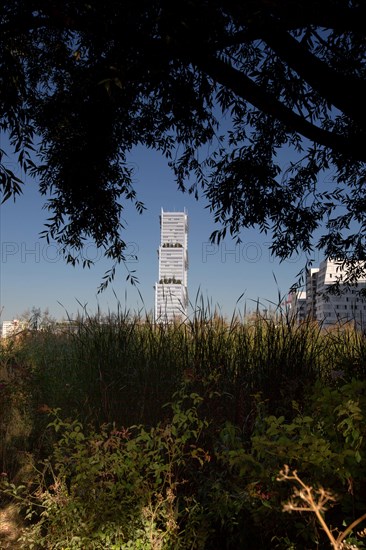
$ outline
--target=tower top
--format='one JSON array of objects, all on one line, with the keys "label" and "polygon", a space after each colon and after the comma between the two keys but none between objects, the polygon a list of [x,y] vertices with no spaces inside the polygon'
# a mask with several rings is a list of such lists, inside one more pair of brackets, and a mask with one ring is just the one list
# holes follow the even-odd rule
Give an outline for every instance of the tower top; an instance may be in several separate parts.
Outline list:
[{"label": "tower top", "polygon": [[162,206],[161,209],[161,214],[183,214],[187,215],[188,213],[186,208],[184,207],[183,211],[181,210],[164,210]]}]

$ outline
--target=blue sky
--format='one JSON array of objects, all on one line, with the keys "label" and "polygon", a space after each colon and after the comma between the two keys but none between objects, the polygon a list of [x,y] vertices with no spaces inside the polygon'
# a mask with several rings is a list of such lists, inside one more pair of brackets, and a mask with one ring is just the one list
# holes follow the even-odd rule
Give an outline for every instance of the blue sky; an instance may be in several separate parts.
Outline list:
[{"label": "blue sky", "polygon": [[[87,269],[67,265],[58,254],[56,244],[48,244],[38,236],[48,215],[42,208],[44,200],[38,193],[36,181],[28,179],[22,195],[15,202],[7,201],[1,208],[0,234],[1,238],[0,309],[2,313],[1,321],[13,319],[34,306],[43,309],[48,308],[51,314],[58,319],[68,315],[75,316],[83,304],[91,314],[99,306],[102,311],[115,311],[117,307],[116,295],[123,308],[152,311],[154,300],[154,284],[158,276],[158,259],[157,252],[160,236],[159,217],[160,209],[181,211],[186,207],[189,218],[189,259],[188,288],[190,301],[194,302],[198,292],[213,305],[218,305],[224,315],[231,316],[238,298],[245,293],[238,306],[241,311],[255,309],[258,298],[266,308],[269,302],[277,303],[279,291],[284,296],[306,262],[305,254],[281,263],[270,255],[268,245],[270,239],[255,230],[248,230],[242,233],[242,243],[238,245],[228,237],[219,247],[209,244],[209,236],[216,226],[203,198],[197,202],[193,197],[177,190],[173,177],[165,159],[153,151],[137,148],[130,159],[135,169],[135,186],[139,199],[143,201],[148,209],[141,216],[129,204],[124,214],[128,225],[123,239],[128,243],[127,256],[137,254],[138,260],[128,262],[129,269],[134,269],[139,280],[138,288],[143,298],[142,302],[137,291],[126,279],[127,272],[122,265],[118,270],[115,280],[104,293],[97,295],[97,290],[104,273],[112,265],[99,254],[92,242],[86,248],[87,258],[96,259],[94,267]],[[8,165],[19,174],[17,166],[9,158]]]}]

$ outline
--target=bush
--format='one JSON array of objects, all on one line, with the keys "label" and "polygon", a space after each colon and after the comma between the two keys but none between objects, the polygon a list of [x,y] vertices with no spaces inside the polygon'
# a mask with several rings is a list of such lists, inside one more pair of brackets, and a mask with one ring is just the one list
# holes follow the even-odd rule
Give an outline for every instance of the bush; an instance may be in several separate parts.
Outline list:
[{"label": "bush", "polygon": [[187,395],[179,394],[171,405],[172,421],[147,430],[142,426],[134,426],[128,429],[104,426],[98,431],[87,432],[79,421],[63,421],[56,410],[52,414],[53,420],[49,425],[59,436],[51,457],[42,464],[42,468],[37,471],[32,489],[3,481],[3,492],[12,496],[27,508],[26,518],[33,522],[23,533],[21,540],[25,548],[46,548],[95,549],[120,548],[147,549],[200,547],[203,542],[202,533],[195,520],[199,506],[194,497],[186,488],[195,477],[197,468],[204,468],[210,457],[200,445],[201,434],[208,426],[207,422],[199,418],[197,411],[202,399],[196,394]]},{"label": "bush", "polygon": [[[233,317],[230,322],[197,306],[196,316],[184,323],[162,324],[124,314],[79,320],[68,333],[33,332],[1,349],[0,375],[0,447],[3,471],[8,473],[3,489],[3,498],[13,495],[27,507],[30,524],[23,537],[25,549],[32,544],[45,548],[174,548],[267,550],[271,548],[305,550],[327,543],[312,517],[300,515],[291,521],[282,511],[282,502],[289,498],[289,489],[276,479],[284,464],[298,471],[305,483],[329,489],[339,496],[338,502],[325,515],[332,525],[348,524],[365,510],[362,497],[366,490],[365,467],[365,382],[352,379],[352,371],[361,373],[366,338],[347,329],[324,332],[308,320],[300,325],[287,317],[264,319],[257,315],[243,319]],[[39,464],[31,478],[18,469],[30,450],[30,464]],[[50,426],[46,429],[49,409],[56,410]],[[18,483],[23,477],[25,482],[19,494]],[[183,381],[186,390],[178,390]]]},{"label": "bush", "polygon": [[271,548],[271,540],[276,540],[279,548],[286,548],[290,540],[294,548],[304,549],[321,544],[326,548],[326,540],[317,527],[314,517],[301,515],[289,524],[288,519],[281,512],[281,503],[289,498],[288,489],[278,485],[276,477],[284,464],[288,464],[291,469],[299,471],[304,482],[315,488],[325,487],[337,496],[338,503],[333,505],[326,515],[327,524],[334,526],[338,524],[340,531],[343,523],[350,524],[366,510],[364,498],[366,483],[366,442],[364,438],[366,411],[366,382],[355,380],[338,388],[331,388],[318,383],[300,408],[298,402],[293,402],[293,410],[288,412],[288,416],[266,415],[266,404],[258,400],[256,419],[253,434],[249,443],[241,440],[234,426],[226,425],[220,434],[217,458],[228,471],[224,484],[217,489],[217,496],[225,494],[229,501],[228,510],[240,509],[240,505],[251,512],[251,520],[258,530],[265,524],[265,534],[261,548]]}]

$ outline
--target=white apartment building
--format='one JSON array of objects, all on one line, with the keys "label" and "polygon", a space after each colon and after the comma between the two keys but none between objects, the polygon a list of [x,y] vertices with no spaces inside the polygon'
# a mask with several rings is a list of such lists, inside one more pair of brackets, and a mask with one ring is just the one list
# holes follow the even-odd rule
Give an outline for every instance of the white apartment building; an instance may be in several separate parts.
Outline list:
[{"label": "white apartment building", "polygon": [[160,321],[171,321],[175,319],[186,319],[188,311],[188,292],[187,288],[188,256],[187,248],[188,244],[188,217],[186,211],[182,212],[164,212],[162,208],[160,217],[161,239],[158,253],[159,255],[159,280],[155,286],[155,320]]},{"label": "white apartment building", "polygon": [[[339,295],[330,295],[326,293],[330,285],[334,284],[339,278],[341,280],[346,274],[345,270],[341,268],[341,262],[327,259],[320,263],[317,285],[316,316],[317,320],[327,326],[340,322],[354,321],[358,325],[364,327],[366,324],[366,301],[359,295],[359,291],[366,286],[366,278],[358,279],[357,285],[344,291]],[[340,288],[342,291],[342,282]]]},{"label": "white apartment building", "polygon": [[287,300],[285,304],[288,314],[293,318],[300,322],[305,320],[307,312],[306,295],[306,291],[298,291],[294,290],[289,293]]},{"label": "white apartment building", "polygon": [[[342,288],[342,278],[346,276],[346,271],[342,269],[341,262],[335,260],[327,259],[320,263],[319,268],[309,270],[306,277],[306,314],[316,319],[323,327],[328,327],[337,323],[343,323],[351,321],[361,328],[366,327],[366,300],[359,295],[359,291],[366,287],[366,278],[360,278],[355,286],[348,288]],[[330,285],[334,285],[337,280],[340,280],[340,294],[329,294]]]},{"label": "white apartment building", "polygon": [[7,338],[16,334],[22,330],[24,329],[24,323],[22,323],[18,320],[16,319],[11,320],[13,321],[4,321],[2,324],[2,330],[1,334],[2,338]]}]

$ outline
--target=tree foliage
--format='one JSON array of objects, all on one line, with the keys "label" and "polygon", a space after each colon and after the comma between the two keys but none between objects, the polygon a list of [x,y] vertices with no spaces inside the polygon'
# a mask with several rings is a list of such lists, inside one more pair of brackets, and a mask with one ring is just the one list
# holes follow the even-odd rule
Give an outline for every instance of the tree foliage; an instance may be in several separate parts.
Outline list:
[{"label": "tree foliage", "polygon": [[[324,232],[315,244],[328,256],[336,256],[352,262],[364,258],[366,219],[365,179],[366,95],[366,63],[365,4],[360,0],[247,0],[183,0],[177,4],[163,0],[87,0],[5,0],[0,7],[0,130],[10,132],[11,143],[22,167],[38,179],[50,216],[43,235],[60,243],[68,262],[77,262],[85,239],[92,238],[115,263],[123,260],[123,226],[121,217],[126,201],[133,201],[139,213],[145,208],[136,196],[128,154],[138,143],[161,152],[170,163],[179,188],[205,196],[219,226],[211,238],[219,241],[227,231],[238,238],[243,228],[257,226],[263,232],[272,233],[272,251],[282,259],[301,249],[311,253],[314,233],[320,225]],[[2,150],[0,180],[4,201],[21,193],[21,182],[7,167]],[[292,162],[283,167],[277,155],[286,146]]]}]

